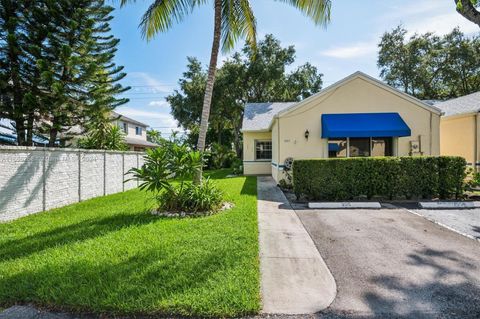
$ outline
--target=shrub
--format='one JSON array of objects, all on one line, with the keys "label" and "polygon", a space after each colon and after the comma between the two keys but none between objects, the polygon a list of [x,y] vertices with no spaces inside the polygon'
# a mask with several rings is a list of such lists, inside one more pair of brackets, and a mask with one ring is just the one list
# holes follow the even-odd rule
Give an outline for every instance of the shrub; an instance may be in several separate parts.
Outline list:
[{"label": "shrub", "polygon": [[[176,212],[183,212],[187,214],[196,214],[200,212],[210,213],[216,211],[221,206],[222,200],[222,196],[220,192],[211,181],[207,179],[201,185],[197,185],[185,180],[189,178],[203,165],[203,161],[201,153],[197,151],[192,151],[184,144],[180,145],[175,143],[165,143],[163,146],[155,149],[148,150],[145,158],[145,162],[143,166],[139,168],[132,168],[128,173],[132,174],[132,179],[140,179],[141,181],[139,188],[153,193],[158,203],[158,207],[160,211]],[[175,183],[172,181],[176,179]]]},{"label": "shrub", "polygon": [[211,180],[205,179],[203,183],[199,185],[196,185],[190,182],[185,183],[182,187],[174,187],[172,191],[166,190],[158,194],[156,198],[158,202],[160,211],[175,212],[185,212],[189,214],[208,213],[217,211],[222,206],[222,194],[215,186]]},{"label": "shrub", "polygon": [[445,157],[388,157],[366,158],[324,159],[295,160],[293,167],[293,177],[294,191],[297,197],[304,196],[309,199],[316,200],[349,200],[361,197],[371,198],[377,196],[390,199],[411,198],[426,198],[439,197],[443,199],[455,197],[459,198],[463,194],[466,164],[462,157]]},{"label": "shrub", "polygon": [[207,159],[206,165],[208,169],[212,169],[231,168],[234,163],[235,159],[237,159],[236,153],[230,147],[217,143],[213,143],[209,151],[204,155]]}]

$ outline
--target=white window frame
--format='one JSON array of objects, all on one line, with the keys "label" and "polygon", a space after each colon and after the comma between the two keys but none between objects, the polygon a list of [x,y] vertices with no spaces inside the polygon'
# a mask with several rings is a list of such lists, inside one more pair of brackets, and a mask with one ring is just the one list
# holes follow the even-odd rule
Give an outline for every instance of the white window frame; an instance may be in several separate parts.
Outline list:
[{"label": "white window frame", "polygon": [[[271,162],[273,157],[273,144],[271,139],[260,139],[258,140],[254,140],[254,157],[255,161],[262,162]],[[257,143],[259,143],[260,142],[270,142],[271,147],[272,157],[269,159],[257,159]]]}]

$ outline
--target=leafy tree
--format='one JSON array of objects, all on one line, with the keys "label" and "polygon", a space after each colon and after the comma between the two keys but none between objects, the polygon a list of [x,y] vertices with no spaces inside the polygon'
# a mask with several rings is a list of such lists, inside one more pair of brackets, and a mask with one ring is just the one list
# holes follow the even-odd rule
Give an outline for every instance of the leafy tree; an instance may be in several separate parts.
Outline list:
[{"label": "leafy tree", "polygon": [[98,112],[95,117],[90,119],[87,129],[88,133],[83,137],[78,140],[78,144],[79,148],[92,149],[119,150],[124,151],[129,149],[125,141],[125,136],[122,130],[116,125],[114,125],[109,110],[105,110],[102,112]]},{"label": "leafy tree", "polygon": [[[281,46],[279,41],[271,35],[267,35],[264,40],[259,42],[256,51],[248,43],[241,52],[234,53],[217,71],[216,84],[213,93],[213,100],[210,117],[210,124],[207,136],[207,145],[210,146],[214,142],[230,147],[233,143],[238,156],[241,156],[241,127],[245,102],[252,102],[299,101],[319,91],[322,85],[322,75],[315,67],[308,63],[297,68],[291,72],[286,71],[287,67],[293,64],[295,60],[295,48],[291,46],[285,48]],[[201,118],[202,110],[203,93],[206,85],[207,73],[197,59],[189,57],[187,68],[179,82],[181,90],[177,90],[166,99],[172,105],[172,114],[181,125],[190,130],[190,136],[197,137]]]},{"label": "leafy tree", "polygon": [[442,37],[429,33],[420,35],[416,34],[406,39],[407,30],[399,26],[390,32],[386,32],[382,37],[379,47],[378,65],[380,69],[380,75],[387,83],[421,99],[440,99],[451,98],[468,94],[480,90],[480,54],[480,37],[468,38],[457,29]]},{"label": "leafy tree", "polygon": [[480,27],[480,12],[479,10],[475,8],[480,6],[480,1],[476,0],[454,0],[456,5],[456,9],[458,13],[459,13],[467,19],[476,24]]},{"label": "leafy tree", "polygon": [[[250,0],[212,0],[214,7],[214,30],[212,47],[204,95],[197,145],[197,149],[202,152],[205,148],[212,98],[217,66],[217,61],[221,40],[223,51],[231,50],[239,38],[245,38],[253,49],[256,45],[256,20],[250,4]],[[143,16],[141,23],[143,34],[149,39],[159,32],[165,32],[171,28],[174,22],[180,22],[188,14],[199,6],[211,2],[204,0],[173,0],[169,1],[159,0],[154,0]],[[330,20],[331,0],[304,1],[300,0],[278,0],[289,4],[298,9],[311,19],[317,24],[324,25]],[[202,173],[201,168],[195,176],[196,183],[201,183]],[[121,0],[122,5],[135,0]]]},{"label": "leafy tree", "polygon": [[150,129],[146,131],[147,135],[147,141],[160,145],[164,139],[162,138],[161,133],[160,131],[154,129]]}]

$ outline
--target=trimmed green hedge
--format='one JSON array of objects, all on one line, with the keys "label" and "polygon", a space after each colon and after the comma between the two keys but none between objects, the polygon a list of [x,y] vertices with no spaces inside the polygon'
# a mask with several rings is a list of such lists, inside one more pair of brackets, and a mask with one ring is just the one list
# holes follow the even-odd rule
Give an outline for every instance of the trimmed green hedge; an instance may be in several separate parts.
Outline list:
[{"label": "trimmed green hedge", "polygon": [[463,194],[463,186],[465,177],[466,163],[465,159],[460,157],[439,156],[441,157],[379,157],[359,158],[295,160],[293,164],[293,183],[294,191],[297,197],[305,197],[310,200],[349,200],[365,196],[369,199],[375,196],[390,199],[434,198],[438,197],[442,199],[453,198],[460,198]]}]

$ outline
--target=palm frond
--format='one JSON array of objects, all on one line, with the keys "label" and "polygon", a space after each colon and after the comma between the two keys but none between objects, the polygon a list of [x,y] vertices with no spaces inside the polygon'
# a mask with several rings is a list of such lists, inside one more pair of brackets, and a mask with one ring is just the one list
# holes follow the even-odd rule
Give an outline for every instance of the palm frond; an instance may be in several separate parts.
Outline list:
[{"label": "palm frond", "polygon": [[238,39],[243,38],[255,49],[256,47],[256,20],[249,0],[222,0],[222,20],[221,24],[222,28],[222,50],[226,52],[232,49]]},{"label": "palm frond", "polygon": [[275,0],[277,1],[289,4],[294,7],[301,11],[304,15],[312,19],[316,25],[320,25],[325,27],[330,21],[331,9],[331,0]]},{"label": "palm frond", "polygon": [[[155,36],[159,32],[165,32],[172,27],[173,24],[181,22],[185,16],[191,13],[195,7],[196,7],[209,1],[207,0],[154,0],[147,10],[144,14],[141,21],[140,26],[142,34],[145,38],[150,39]],[[121,0],[122,3],[136,0]]]}]

